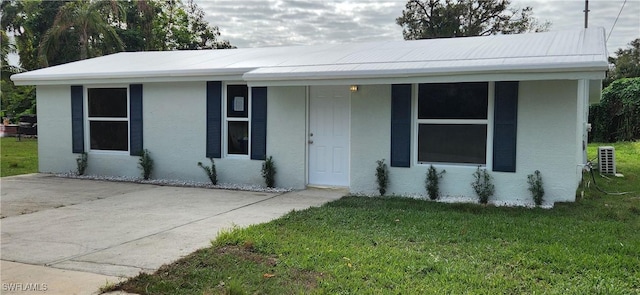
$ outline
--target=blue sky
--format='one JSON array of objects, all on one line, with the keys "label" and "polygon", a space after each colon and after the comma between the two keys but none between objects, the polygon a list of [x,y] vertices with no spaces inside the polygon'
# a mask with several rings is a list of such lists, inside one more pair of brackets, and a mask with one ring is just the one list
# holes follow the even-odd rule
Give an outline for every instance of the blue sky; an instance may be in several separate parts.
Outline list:
[{"label": "blue sky", "polygon": [[[206,11],[206,18],[210,23],[219,27],[223,37],[239,48],[290,45],[307,45],[325,43],[341,43],[380,40],[402,40],[402,28],[395,24],[395,18],[400,16],[406,2],[405,0],[223,0],[196,0],[197,4]],[[564,30],[582,28],[584,24],[584,0],[512,0],[512,7],[533,7],[534,16],[542,22],[549,20],[552,24],[550,30]],[[626,48],[628,43],[636,38],[640,38],[640,0],[627,0],[607,43],[610,55],[619,48]],[[603,27],[609,33],[625,0],[590,0],[589,27]]]}]

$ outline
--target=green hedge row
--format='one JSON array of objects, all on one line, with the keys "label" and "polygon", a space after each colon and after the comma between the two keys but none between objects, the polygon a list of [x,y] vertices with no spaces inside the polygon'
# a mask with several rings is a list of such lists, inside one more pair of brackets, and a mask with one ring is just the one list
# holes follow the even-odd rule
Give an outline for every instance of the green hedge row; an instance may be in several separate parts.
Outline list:
[{"label": "green hedge row", "polygon": [[589,121],[592,125],[592,131],[590,134],[590,141],[595,142],[606,142],[631,141],[640,139],[640,76],[633,78],[623,78],[613,82],[603,90],[601,102],[598,104],[590,106],[589,117]]}]

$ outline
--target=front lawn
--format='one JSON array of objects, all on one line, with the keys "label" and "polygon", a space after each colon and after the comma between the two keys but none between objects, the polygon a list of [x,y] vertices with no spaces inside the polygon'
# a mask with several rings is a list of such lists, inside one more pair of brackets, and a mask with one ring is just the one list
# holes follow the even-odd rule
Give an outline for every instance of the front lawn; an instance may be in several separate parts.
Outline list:
[{"label": "front lawn", "polygon": [[2,137],[0,140],[1,160],[0,173],[0,177],[32,173],[38,172],[38,164],[37,139],[29,138],[23,138],[19,141],[14,137]]},{"label": "front lawn", "polygon": [[595,190],[592,183],[585,190],[584,196],[575,203],[556,204],[554,209],[507,208],[469,204],[447,204],[403,198],[381,198],[347,197],[318,208],[292,212],[273,222],[221,233],[210,248],[202,249],[172,264],[163,267],[152,275],[142,274],[113,288],[143,294],[287,294],[310,293],[345,294],[453,294],[468,293],[491,294],[640,294],[640,143],[616,144],[619,172],[625,174],[624,178],[613,179],[595,178],[604,191],[635,191],[623,196],[605,195]]}]

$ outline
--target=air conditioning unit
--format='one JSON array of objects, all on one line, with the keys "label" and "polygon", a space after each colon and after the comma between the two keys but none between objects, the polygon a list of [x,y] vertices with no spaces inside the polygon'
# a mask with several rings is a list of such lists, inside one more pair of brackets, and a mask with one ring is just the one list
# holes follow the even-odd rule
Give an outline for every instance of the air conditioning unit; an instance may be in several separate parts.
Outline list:
[{"label": "air conditioning unit", "polygon": [[599,146],[598,149],[598,161],[600,174],[611,174],[615,175],[616,173],[615,151],[614,147],[610,146]]}]

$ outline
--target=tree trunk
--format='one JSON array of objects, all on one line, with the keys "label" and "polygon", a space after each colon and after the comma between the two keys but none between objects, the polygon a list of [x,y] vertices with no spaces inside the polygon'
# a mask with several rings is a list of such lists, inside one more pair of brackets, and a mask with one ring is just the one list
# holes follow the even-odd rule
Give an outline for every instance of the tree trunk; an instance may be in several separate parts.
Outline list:
[{"label": "tree trunk", "polygon": [[88,38],[86,30],[83,30],[80,35],[79,39],[80,51],[80,60],[88,59],[87,58],[87,52]]}]

